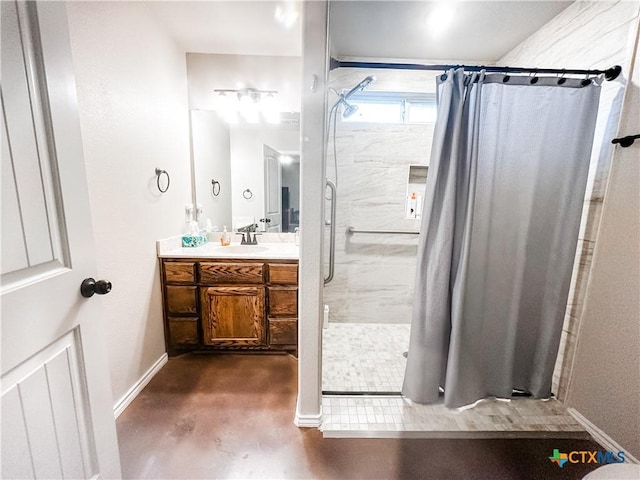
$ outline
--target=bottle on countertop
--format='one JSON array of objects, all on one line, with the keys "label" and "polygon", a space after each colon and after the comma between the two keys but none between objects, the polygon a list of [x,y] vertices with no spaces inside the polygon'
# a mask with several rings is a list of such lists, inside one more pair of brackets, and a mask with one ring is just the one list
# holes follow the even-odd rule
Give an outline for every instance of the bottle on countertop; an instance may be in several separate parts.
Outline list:
[{"label": "bottle on countertop", "polygon": [[227,246],[231,244],[230,236],[229,232],[227,230],[227,226],[224,226],[224,228],[220,238],[220,242],[222,246]]}]

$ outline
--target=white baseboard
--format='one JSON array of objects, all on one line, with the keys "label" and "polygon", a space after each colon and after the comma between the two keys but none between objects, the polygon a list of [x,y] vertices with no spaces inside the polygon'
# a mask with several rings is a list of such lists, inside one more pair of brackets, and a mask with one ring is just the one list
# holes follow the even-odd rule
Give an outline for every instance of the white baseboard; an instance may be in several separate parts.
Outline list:
[{"label": "white baseboard", "polygon": [[168,357],[167,353],[164,353],[144,374],[127,392],[127,393],[116,402],[114,406],[114,415],[117,419],[121,414],[138,395],[157,373],[168,361]]},{"label": "white baseboard", "polygon": [[608,435],[579,412],[573,408],[568,408],[567,411],[580,423],[584,426],[587,431],[594,439],[598,443],[603,446],[606,450],[614,452],[623,451],[625,452],[625,458],[628,463],[640,464],[640,461],[633,456]]},{"label": "white baseboard", "polygon": [[301,415],[297,413],[294,420],[294,424],[298,427],[301,428],[317,428],[321,427],[322,421],[322,413],[314,415]]}]

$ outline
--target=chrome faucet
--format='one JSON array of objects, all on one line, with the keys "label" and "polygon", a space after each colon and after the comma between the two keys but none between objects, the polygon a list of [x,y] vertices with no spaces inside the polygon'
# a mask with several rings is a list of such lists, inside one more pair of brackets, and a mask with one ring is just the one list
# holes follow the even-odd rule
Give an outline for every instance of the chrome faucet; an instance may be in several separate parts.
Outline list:
[{"label": "chrome faucet", "polygon": [[[241,245],[256,245],[258,244],[256,236],[261,234],[255,233],[257,228],[258,224],[253,223],[237,229],[237,233],[242,235]],[[251,233],[254,233],[252,238]],[[246,233],[246,238],[244,237]]]}]

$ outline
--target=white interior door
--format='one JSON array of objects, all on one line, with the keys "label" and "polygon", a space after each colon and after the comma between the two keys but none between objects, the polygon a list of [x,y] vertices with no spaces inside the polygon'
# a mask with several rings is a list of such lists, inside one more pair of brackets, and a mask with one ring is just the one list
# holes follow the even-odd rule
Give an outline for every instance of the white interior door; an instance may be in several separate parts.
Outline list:
[{"label": "white interior door", "polygon": [[282,194],[281,190],[282,184],[282,180],[281,165],[279,159],[280,154],[272,148],[265,145],[264,150],[265,174],[265,218],[267,219],[265,231],[270,232],[281,232],[282,211],[281,202]]},{"label": "white interior door", "polygon": [[2,304],[1,328],[2,478],[120,478],[120,469],[109,376],[101,330],[98,299],[81,297],[80,286],[84,278],[96,276],[90,213],[65,7],[62,2],[3,2],[1,6],[2,129],[2,254],[0,292]]}]

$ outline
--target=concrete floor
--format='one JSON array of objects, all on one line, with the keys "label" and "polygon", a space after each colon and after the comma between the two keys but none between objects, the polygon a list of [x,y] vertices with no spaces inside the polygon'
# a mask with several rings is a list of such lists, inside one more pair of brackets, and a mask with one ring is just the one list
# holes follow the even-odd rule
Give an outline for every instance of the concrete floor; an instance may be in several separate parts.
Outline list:
[{"label": "concrete floor", "polygon": [[287,355],[201,355],[191,354],[171,359],[119,418],[117,424],[124,478],[346,479],[539,479],[580,479],[598,465],[591,464],[567,464],[562,469],[548,459],[556,448],[563,452],[574,450],[604,450],[591,440],[552,439],[324,439],[318,429],[299,429],[292,424],[295,410],[297,363],[294,357]]}]

